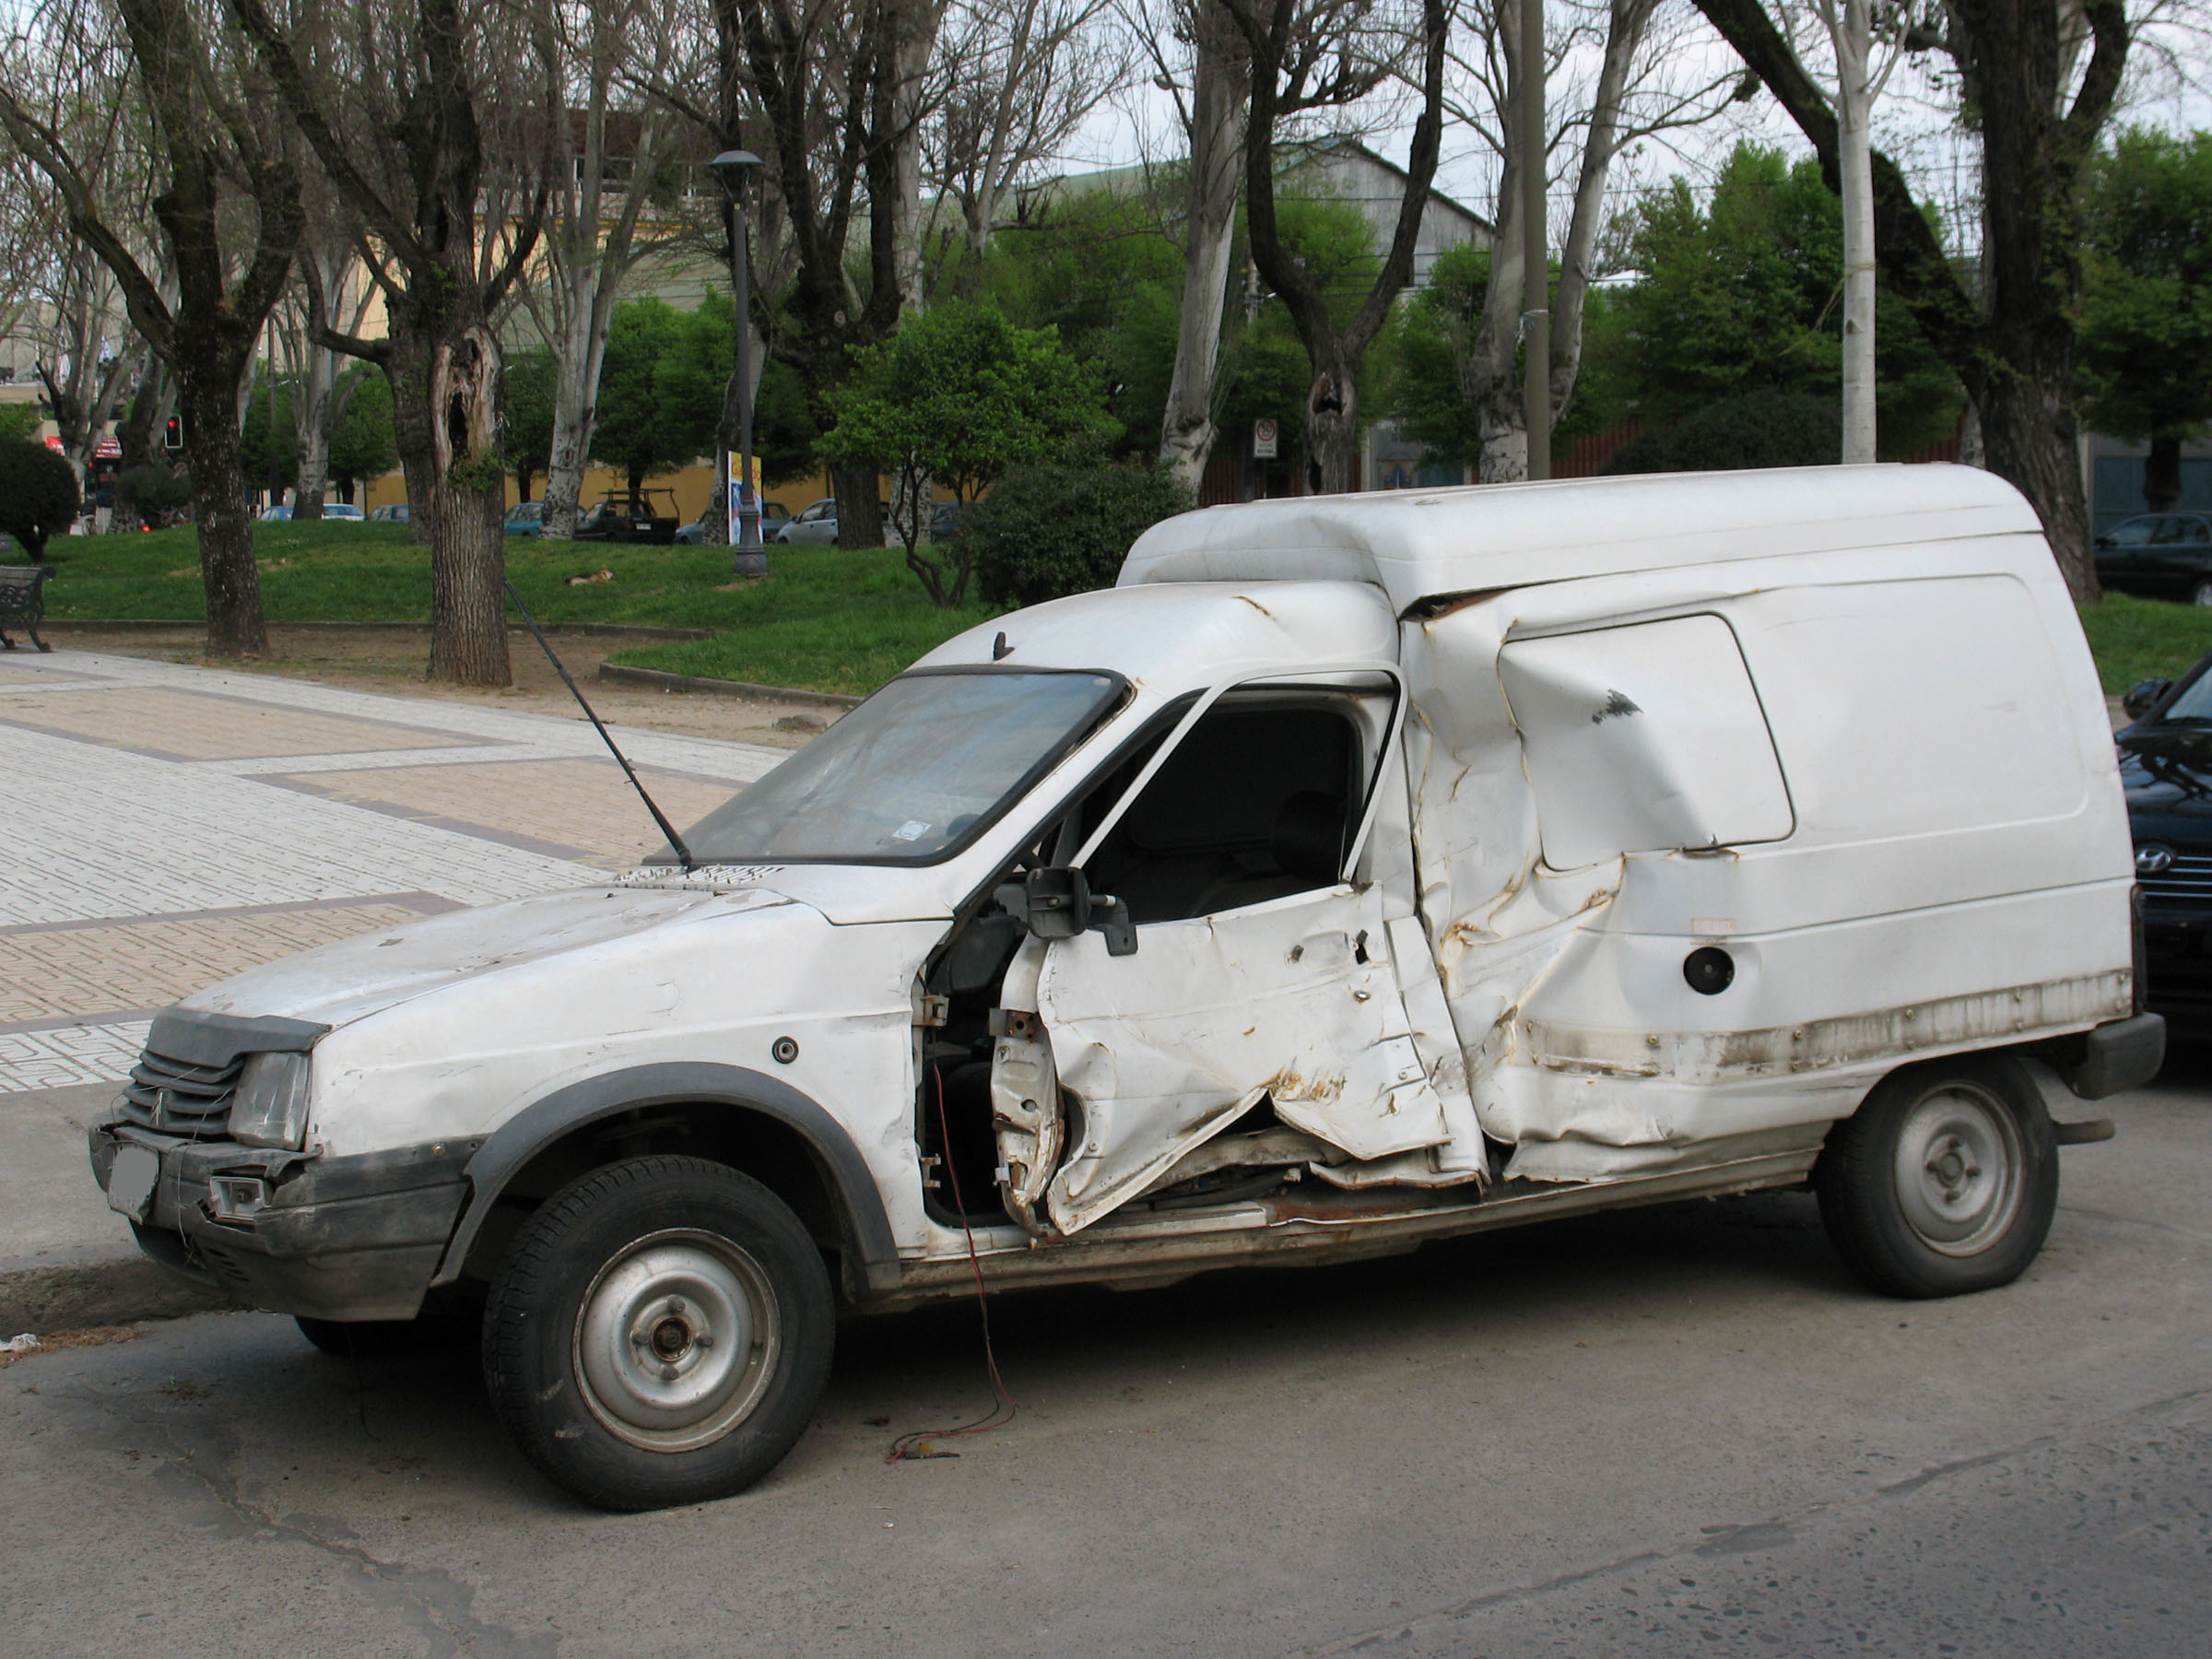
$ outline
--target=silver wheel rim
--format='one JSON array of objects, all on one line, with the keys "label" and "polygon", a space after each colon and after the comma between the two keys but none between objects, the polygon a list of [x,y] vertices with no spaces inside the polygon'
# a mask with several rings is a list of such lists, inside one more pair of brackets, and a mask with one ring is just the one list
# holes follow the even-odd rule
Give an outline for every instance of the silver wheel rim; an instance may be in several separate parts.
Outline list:
[{"label": "silver wheel rim", "polygon": [[1903,1220],[1920,1241],[1939,1253],[1959,1258],[1977,1254],[2008,1230],[2021,1202],[2022,1142],[2016,1118],[2000,1099],[1979,1085],[1955,1080],[1922,1098],[1904,1117],[1895,1146],[1892,1174]]},{"label": "silver wheel rim", "polygon": [[750,1254],[720,1235],[695,1230],[672,1230],[645,1236],[628,1246],[603,1267],[582,1298],[573,1335],[573,1369],[586,1404],[604,1427],[634,1447],[668,1453],[694,1450],[725,1437],[757,1408],[773,1371],[780,1345],[781,1312],[766,1274]]}]

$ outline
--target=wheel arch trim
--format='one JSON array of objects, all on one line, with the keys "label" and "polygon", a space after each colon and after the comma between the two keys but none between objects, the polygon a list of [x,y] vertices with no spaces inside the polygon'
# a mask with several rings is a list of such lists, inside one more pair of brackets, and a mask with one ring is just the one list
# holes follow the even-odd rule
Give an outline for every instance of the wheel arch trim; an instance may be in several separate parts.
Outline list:
[{"label": "wheel arch trim", "polygon": [[431,1284],[443,1285],[456,1280],[477,1235],[508,1182],[538,1154],[579,1128],[637,1108],[670,1104],[728,1105],[758,1112],[792,1128],[820,1159],[869,1292],[897,1289],[902,1276],[894,1236],[874,1176],[848,1132],[818,1102],[784,1081],[742,1067],[710,1062],[653,1064],[579,1080],[537,1100],[493,1132],[465,1166],[470,1194]]}]

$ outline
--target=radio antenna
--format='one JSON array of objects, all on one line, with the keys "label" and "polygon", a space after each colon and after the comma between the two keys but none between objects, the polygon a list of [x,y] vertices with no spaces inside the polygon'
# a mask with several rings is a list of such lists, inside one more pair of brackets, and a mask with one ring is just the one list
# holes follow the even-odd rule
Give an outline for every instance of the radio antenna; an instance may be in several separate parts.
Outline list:
[{"label": "radio antenna", "polygon": [[677,856],[683,870],[688,873],[695,867],[695,861],[685,841],[650,795],[637,773],[550,645],[546,634],[518,594],[511,578],[503,578],[506,590],[551,665],[583,711]]}]

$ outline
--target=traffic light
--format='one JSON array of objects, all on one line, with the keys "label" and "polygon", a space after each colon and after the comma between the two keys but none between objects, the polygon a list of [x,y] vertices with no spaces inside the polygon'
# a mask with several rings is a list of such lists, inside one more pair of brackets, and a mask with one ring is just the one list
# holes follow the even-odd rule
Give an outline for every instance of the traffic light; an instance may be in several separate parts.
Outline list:
[{"label": "traffic light", "polygon": [[183,449],[182,423],[180,416],[171,416],[166,420],[163,438],[163,450],[174,453]]}]

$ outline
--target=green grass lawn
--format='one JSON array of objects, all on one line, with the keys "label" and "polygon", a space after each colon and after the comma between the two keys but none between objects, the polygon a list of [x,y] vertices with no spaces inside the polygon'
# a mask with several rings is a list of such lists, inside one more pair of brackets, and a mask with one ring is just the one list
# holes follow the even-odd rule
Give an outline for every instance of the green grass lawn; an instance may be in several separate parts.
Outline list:
[{"label": "green grass lawn", "polygon": [[[947,637],[990,617],[986,607],[935,611],[895,549],[849,551],[818,547],[771,549],[767,582],[733,584],[725,548],[642,547],[509,540],[509,571],[533,611],[545,622],[636,624],[715,629],[712,639],[626,649],[615,660],[684,674],[852,693],[870,690]],[[401,525],[270,524],[254,526],[269,620],[429,621],[429,559]],[[55,539],[48,548],[56,574],[46,587],[48,613],[55,618],[200,619],[205,613],[194,533],[188,528],[135,536]],[[2083,613],[2083,623],[2106,691],[2119,693],[2144,678],[2176,677],[2212,647],[2212,609],[2114,594]],[[569,577],[611,570],[608,582],[571,587]]]},{"label": "green grass lawn", "polygon": [[[715,629],[714,639],[623,651],[618,660],[674,672],[865,694],[947,637],[987,618],[986,608],[936,611],[895,549],[844,550],[818,547],[771,549],[768,582],[733,584],[727,549],[547,543],[518,537],[507,541],[508,571],[530,609],[545,623],[614,623]],[[265,614],[270,621],[429,621],[430,593],[428,550],[415,546],[404,525],[266,524],[254,526]],[[187,528],[138,535],[55,539],[47,557],[56,572],[45,589],[48,615],[58,620],[91,618],[202,619],[206,614],[194,533]],[[606,582],[571,587],[569,577],[611,571]]]},{"label": "green grass lawn", "polygon": [[2100,605],[2082,610],[2082,623],[2106,692],[2119,695],[2145,678],[2175,678],[2212,649],[2212,608],[2108,594]]}]

